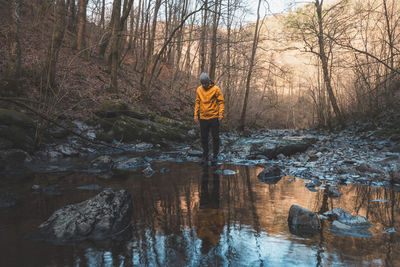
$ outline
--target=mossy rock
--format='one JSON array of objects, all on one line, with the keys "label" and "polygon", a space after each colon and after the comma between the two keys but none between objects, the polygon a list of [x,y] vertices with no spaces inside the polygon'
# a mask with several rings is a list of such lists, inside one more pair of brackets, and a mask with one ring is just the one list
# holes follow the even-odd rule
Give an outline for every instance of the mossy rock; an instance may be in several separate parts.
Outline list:
[{"label": "mossy rock", "polygon": [[10,141],[6,139],[0,137],[0,150],[7,149],[9,149],[13,147],[13,143]]},{"label": "mossy rock", "polygon": [[0,108],[0,125],[13,125],[26,129],[30,129],[35,127],[35,124],[33,120],[28,116],[20,112],[13,110],[4,109]]},{"label": "mossy rock", "polygon": [[26,149],[30,150],[33,149],[34,143],[34,132],[32,131],[26,130],[17,126],[13,125],[9,126],[0,126],[0,138],[2,138],[12,143],[12,148],[17,148]]},{"label": "mossy rock", "polygon": [[112,139],[127,142],[143,141],[152,143],[169,142],[182,142],[190,139],[186,130],[176,127],[169,126],[161,123],[144,120],[140,120],[127,116],[120,116],[117,118],[105,118],[100,120],[100,125],[104,130],[103,134],[98,134],[98,139],[109,142]]},{"label": "mossy rock", "polygon": [[120,101],[116,102],[108,100],[100,104],[95,113],[97,115],[101,117],[107,117],[105,118],[115,117],[129,110],[129,109],[128,105],[124,102]]},{"label": "mossy rock", "polygon": [[146,115],[140,112],[133,110],[129,107],[127,103],[120,101],[116,102],[108,100],[106,101],[105,101],[99,106],[95,112],[96,115],[102,118],[114,118],[123,115],[139,119],[145,119]]}]

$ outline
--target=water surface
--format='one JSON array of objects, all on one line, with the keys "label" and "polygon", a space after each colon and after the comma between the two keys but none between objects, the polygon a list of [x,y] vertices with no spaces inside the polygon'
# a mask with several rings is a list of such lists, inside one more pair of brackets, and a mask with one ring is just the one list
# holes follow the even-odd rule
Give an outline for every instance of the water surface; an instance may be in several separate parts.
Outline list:
[{"label": "water surface", "polygon": [[[155,169],[167,168],[168,172],[155,174],[151,177],[145,177],[139,172],[121,172],[106,180],[99,178],[99,174],[77,173],[71,172],[44,174],[34,174],[17,177],[3,177],[0,181],[2,188],[17,194],[17,205],[12,208],[0,210],[0,266],[369,266],[400,266],[400,233],[382,233],[389,228],[400,229],[399,193],[384,187],[377,188],[363,185],[349,185],[339,187],[344,196],[334,199],[328,198],[323,189],[313,193],[305,187],[306,180],[284,177],[275,184],[265,184],[256,177],[263,169],[255,167],[224,165],[218,168],[237,171],[235,175],[219,175],[211,168],[204,168],[195,163],[168,163],[154,164]],[[66,205],[83,201],[97,194],[97,190],[79,190],[78,186],[93,184],[123,188],[131,192],[133,201],[132,234],[123,240],[96,242],[89,241],[71,245],[57,245],[25,239],[25,234],[31,232],[56,210]],[[324,221],[321,232],[312,237],[304,238],[290,233],[287,223],[289,207],[294,204],[319,213],[336,208],[342,208],[354,215],[363,215],[372,223],[371,238],[336,235],[329,230],[331,223]],[[35,192],[31,189],[33,184],[47,185],[58,184],[64,188],[61,195],[46,195]]]}]

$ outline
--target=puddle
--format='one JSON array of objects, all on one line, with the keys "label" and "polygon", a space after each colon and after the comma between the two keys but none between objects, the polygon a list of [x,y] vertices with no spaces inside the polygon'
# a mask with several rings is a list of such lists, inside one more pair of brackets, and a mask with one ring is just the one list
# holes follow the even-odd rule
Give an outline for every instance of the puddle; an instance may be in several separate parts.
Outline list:
[{"label": "puddle", "polygon": [[[100,178],[101,174],[65,172],[27,175],[23,177],[3,177],[0,181],[0,187],[16,194],[17,204],[12,208],[0,209],[0,266],[183,266],[346,266],[381,265],[400,266],[400,235],[396,230],[400,229],[399,193],[387,188],[348,184],[337,188],[343,195],[338,198],[327,198],[321,186],[311,191],[305,187],[308,181],[285,176],[274,184],[263,183],[256,177],[263,169],[255,167],[231,165],[219,166],[220,172],[188,162],[184,163],[165,162],[151,165],[158,172],[147,178],[140,172],[120,172],[105,180]],[[123,188],[131,192],[133,201],[132,236],[126,241],[85,242],[73,245],[57,245],[25,239],[24,235],[31,232],[56,210],[66,205],[83,201],[96,195],[99,189],[109,186]],[[313,237],[303,238],[290,233],[287,222],[288,212],[293,203],[318,213],[340,207],[354,215],[364,215],[372,225],[369,237],[335,235],[328,221],[323,222],[321,231]],[[31,189],[33,185],[49,186],[59,184],[63,189],[61,195],[48,195]]]}]

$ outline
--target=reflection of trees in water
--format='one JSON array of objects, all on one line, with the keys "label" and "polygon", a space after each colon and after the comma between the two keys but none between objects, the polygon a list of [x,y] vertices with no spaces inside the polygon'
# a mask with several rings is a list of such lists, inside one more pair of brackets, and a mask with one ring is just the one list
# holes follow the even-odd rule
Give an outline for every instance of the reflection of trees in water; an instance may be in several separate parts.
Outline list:
[{"label": "reflection of trees in water", "polygon": [[[328,198],[326,191],[310,192],[304,187],[303,181],[290,182],[284,178],[276,185],[265,184],[256,179],[257,169],[239,165],[236,175],[218,176],[210,169],[206,172],[188,172],[178,170],[162,179],[142,179],[136,186],[134,199],[135,243],[134,255],[140,253],[143,264],[181,264],[194,257],[199,259],[200,255],[208,254],[208,260],[222,256],[214,248],[219,247],[220,237],[224,240],[225,251],[223,256],[233,260],[238,253],[238,244],[234,242],[233,232],[250,226],[253,230],[259,261],[264,260],[260,251],[260,235],[264,233],[278,234],[287,231],[287,211],[292,204],[298,204],[319,214],[340,206],[354,215],[368,215],[369,221],[380,222],[386,227],[395,225],[395,216],[399,214],[398,209],[399,195],[388,189],[380,189],[351,185],[340,188],[344,195],[337,199]],[[369,240],[351,237],[335,236],[328,230],[330,223],[323,223],[320,235],[308,240],[297,240],[292,242],[283,253],[290,257],[295,253],[297,243],[302,243],[307,246],[315,246],[315,261],[319,266],[339,259],[346,263],[348,255],[362,255],[360,262],[376,257],[382,258],[382,253],[387,253],[388,262],[394,262],[391,258],[398,249],[398,245],[394,246],[393,235],[385,235]],[[388,199],[390,203],[373,202],[374,199]],[[205,236],[198,230],[202,228],[207,230]],[[333,254],[337,256],[336,260],[329,257]],[[166,258],[171,252],[173,256]]]},{"label": "reflection of trees in water", "polygon": [[[339,255],[340,259],[344,261],[348,255],[358,255],[362,256],[364,260],[369,261],[376,259],[384,259],[387,266],[395,266],[399,264],[399,259],[393,259],[393,255],[399,255],[400,249],[397,234],[382,234],[383,231],[389,228],[394,227],[398,229],[398,224],[400,213],[399,206],[400,194],[393,191],[391,187],[385,187],[375,188],[371,186],[357,185],[348,185],[341,188],[343,196],[338,199],[331,199],[327,201],[332,203],[334,208],[342,208],[354,215],[363,215],[374,225],[369,230],[372,234],[372,238],[362,238],[347,236],[334,236],[328,237],[325,245],[329,251],[336,249],[341,252]],[[372,200],[387,200],[387,202],[377,202]]]}]

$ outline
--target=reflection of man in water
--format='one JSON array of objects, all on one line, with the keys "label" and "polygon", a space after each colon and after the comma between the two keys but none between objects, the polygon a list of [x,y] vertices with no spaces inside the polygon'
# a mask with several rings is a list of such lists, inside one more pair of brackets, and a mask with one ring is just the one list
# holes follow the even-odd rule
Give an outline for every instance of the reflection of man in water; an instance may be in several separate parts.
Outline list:
[{"label": "reflection of man in water", "polygon": [[195,224],[197,229],[197,233],[198,237],[202,240],[202,244],[201,251],[204,254],[208,253],[213,246],[217,246],[224,226],[224,219],[222,211],[219,209],[220,207],[219,197],[220,193],[219,187],[220,185],[219,176],[214,173],[213,176],[212,183],[210,183],[209,178],[209,169],[206,165],[203,169],[202,181],[200,189],[200,203],[199,210],[195,219]]}]

